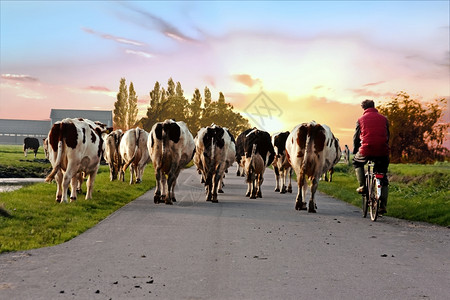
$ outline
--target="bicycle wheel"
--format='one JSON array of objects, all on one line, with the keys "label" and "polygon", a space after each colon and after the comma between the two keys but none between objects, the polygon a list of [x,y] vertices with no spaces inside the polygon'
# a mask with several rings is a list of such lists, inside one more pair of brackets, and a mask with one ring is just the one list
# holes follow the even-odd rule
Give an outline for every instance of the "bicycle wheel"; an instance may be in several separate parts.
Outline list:
[{"label": "bicycle wheel", "polygon": [[378,196],[377,198],[377,186],[376,179],[374,176],[370,181],[369,183],[370,185],[368,189],[369,197],[369,207],[371,219],[372,221],[376,221],[377,217],[378,217],[379,201],[380,201]]},{"label": "bicycle wheel", "polygon": [[368,178],[367,173],[365,179],[366,185],[366,190],[362,195],[362,202],[363,218],[366,218],[367,216],[368,209],[369,203],[369,194],[367,190],[368,184]]}]

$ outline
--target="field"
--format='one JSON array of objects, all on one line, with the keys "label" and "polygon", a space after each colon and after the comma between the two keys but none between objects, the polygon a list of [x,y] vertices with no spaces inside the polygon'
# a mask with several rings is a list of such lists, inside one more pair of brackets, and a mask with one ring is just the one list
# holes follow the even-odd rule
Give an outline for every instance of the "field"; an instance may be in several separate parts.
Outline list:
[{"label": "field", "polygon": [[[109,167],[102,164],[95,181],[92,200],[85,201],[82,193],[76,202],[65,204],[55,203],[56,183],[40,183],[28,185],[19,190],[0,194],[0,253],[50,246],[62,243],[71,239],[92,227],[115,211],[155,186],[154,172],[151,164],[146,167],[142,183],[137,185],[128,185],[129,173],[127,172],[125,182],[109,182]],[[422,221],[450,227],[450,164],[446,162],[433,165],[400,165],[392,164],[389,169],[390,189],[388,204],[388,216],[415,221]],[[2,177],[45,177],[51,167],[45,158],[41,147],[36,160],[33,155],[24,158],[21,146],[2,146],[0,148],[0,169]],[[353,167],[338,163],[331,183],[320,181],[319,190],[361,208],[361,198],[355,191],[357,185]]]},{"label": "field", "polygon": [[[129,172],[126,173],[125,182],[109,181],[109,167],[102,164],[95,181],[92,200],[84,200],[85,194],[79,195],[76,202],[59,204],[55,202],[56,183],[39,183],[26,186],[14,192],[0,193],[0,253],[4,252],[22,250],[50,246],[62,243],[71,239],[92,227],[118,209],[146,192],[155,185],[154,175],[152,166],[148,164],[143,177],[143,183],[136,185],[128,184]],[[44,155],[41,148],[36,161],[33,156],[24,157],[20,146],[0,146],[0,167],[2,171],[6,169],[13,174],[20,175],[24,173],[28,176],[35,171],[39,173],[35,177],[43,170],[49,170],[51,164],[43,163]],[[83,183],[83,192],[86,188]]]}]

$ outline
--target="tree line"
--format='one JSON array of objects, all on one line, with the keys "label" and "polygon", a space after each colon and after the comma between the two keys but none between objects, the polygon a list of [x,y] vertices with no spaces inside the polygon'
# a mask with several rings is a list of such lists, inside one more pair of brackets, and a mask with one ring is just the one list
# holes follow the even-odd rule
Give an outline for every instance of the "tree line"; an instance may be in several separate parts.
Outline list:
[{"label": "tree line", "polygon": [[[125,130],[138,126],[149,132],[155,123],[169,119],[185,122],[194,137],[200,128],[209,126],[213,123],[228,128],[235,137],[245,130],[251,127],[247,119],[233,110],[233,106],[226,102],[225,97],[221,91],[217,100],[213,101],[209,88],[205,87],[202,95],[199,89],[195,90],[190,100],[186,99],[180,82],[176,82],[170,77],[167,83],[167,88],[161,87],[159,81],[155,82],[153,90],[149,92],[150,98],[149,105],[145,117],[137,120],[138,109],[137,104],[137,98],[132,81],[127,89],[125,78],[121,78],[116,102],[114,104],[114,128]],[[437,99],[430,103],[424,103],[412,98],[406,92],[400,92],[389,101],[377,107],[380,113],[388,117],[390,128],[390,158],[392,163],[427,163],[450,159],[450,151],[442,145],[446,139],[450,124],[441,121],[447,106],[446,98]]]},{"label": "tree line", "polygon": [[186,99],[180,82],[176,82],[171,78],[168,79],[167,88],[161,87],[160,83],[156,80],[153,90],[149,92],[150,99],[148,108],[145,116],[137,121],[137,100],[132,81],[128,91],[124,77],[120,81],[119,90],[116,101],[114,105],[114,129],[119,128],[125,130],[138,126],[149,132],[154,124],[168,119],[172,119],[185,122],[193,135],[194,137],[200,128],[209,126],[213,123],[228,128],[234,136],[251,127],[248,120],[240,114],[236,112],[231,104],[226,102],[225,97],[221,91],[217,100],[213,101],[211,93],[208,87],[204,87],[203,96],[199,89],[195,89],[191,99]]}]

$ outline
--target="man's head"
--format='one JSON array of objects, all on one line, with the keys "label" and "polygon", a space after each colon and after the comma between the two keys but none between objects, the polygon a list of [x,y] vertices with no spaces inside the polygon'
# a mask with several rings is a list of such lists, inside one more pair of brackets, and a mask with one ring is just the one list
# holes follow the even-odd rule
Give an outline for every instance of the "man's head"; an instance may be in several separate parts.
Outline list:
[{"label": "man's head", "polygon": [[373,108],[375,107],[374,102],[375,101],[367,99],[365,100],[361,103],[361,107],[365,110],[369,108]]}]

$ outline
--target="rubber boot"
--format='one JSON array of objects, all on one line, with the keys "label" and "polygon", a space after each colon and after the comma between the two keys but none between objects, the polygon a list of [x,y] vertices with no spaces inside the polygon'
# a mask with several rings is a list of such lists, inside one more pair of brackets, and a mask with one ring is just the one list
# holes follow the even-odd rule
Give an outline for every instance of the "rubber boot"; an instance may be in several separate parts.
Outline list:
[{"label": "rubber boot", "polygon": [[365,192],[365,172],[363,167],[357,167],[359,168],[355,168],[356,177],[359,183],[359,187],[356,190],[357,192],[361,194]]},{"label": "rubber boot", "polygon": [[381,188],[380,205],[379,214],[385,214],[387,213],[386,206],[387,208],[388,190],[388,186],[382,186]]}]

